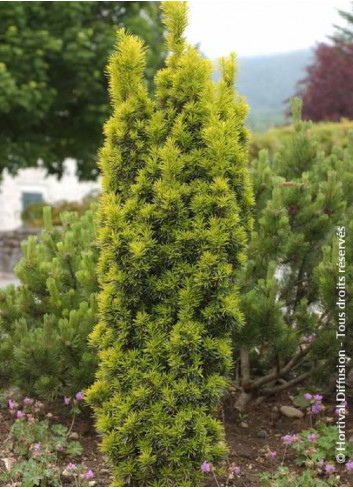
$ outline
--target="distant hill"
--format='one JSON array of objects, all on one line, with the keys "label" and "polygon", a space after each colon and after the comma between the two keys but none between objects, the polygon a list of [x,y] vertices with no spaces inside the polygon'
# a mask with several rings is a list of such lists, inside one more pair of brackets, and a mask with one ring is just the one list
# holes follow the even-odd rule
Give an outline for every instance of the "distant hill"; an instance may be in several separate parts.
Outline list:
[{"label": "distant hill", "polygon": [[283,54],[249,57],[240,57],[238,61],[239,67],[238,71],[237,88],[238,93],[246,96],[247,103],[250,107],[250,114],[248,120],[248,124],[251,129],[256,132],[261,132],[266,130],[271,126],[285,123],[286,100],[294,94],[296,89],[296,83],[305,76],[305,68],[310,63],[313,54],[311,50],[301,50]]}]

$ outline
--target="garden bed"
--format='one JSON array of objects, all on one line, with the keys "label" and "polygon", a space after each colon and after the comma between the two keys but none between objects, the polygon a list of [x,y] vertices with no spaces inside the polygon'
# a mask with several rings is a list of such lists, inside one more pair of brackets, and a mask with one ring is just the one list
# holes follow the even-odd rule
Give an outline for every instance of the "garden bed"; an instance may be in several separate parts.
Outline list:
[{"label": "garden bed", "polygon": [[[282,394],[257,404],[256,402],[251,405],[247,415],[239,415],[232,409],[233,399],[228,403],[223,415],[225,423],[229,455],[222,467],[210,467],[211,471],[206,476],[206,486],[223,486],[254,487],[264,485],[260,476],[265,472],[272,474],[282,465],[288,467],[292,477],[305,471],[305,466],[299,467],[295,462],[293,448],[284,444],[282,436],[299,433],[312,427],[312,423],[319,420],[331,426],[335,421],[333,400],[326,400],[324,410],[316,418],[306,414],[302,419],[290,419],[280,414],[279,410],[282,405],[292,405],[293,398],[297,393],[296,389],[290,392]],[[75,419],[71,428],[72,419],[68,416],[67,406],[49,403],[44,406],[40,415],[41,419],[49,418],[50,423],[59,423],[65,425],[70,432],[69,438],[78,441],[82,446],[83,450],[81,455],[73,457],[64,454],[58,460],[62,485],[68,487],[77,485],[86,486],[101,486],[106,487],[111,484],[111,470],[98,448],[99,439],[95,431],[90,413],[84,409]],[[21,486],[19,477],[9,479],[6,465],[15,455],[4,448],[8,443],[10,429],[17,415],[10,414],[7,404],[3,402],[1,411],[0,430],[1,459],[0,464],[0,481],[2,487]],[[336,465],[333,477],[338,478],[337,483],[340,487],[351,487],[353,482],[353,471],[347,471],[344,465]],[[353,415],[348,412],[346,430],[347,440],[353,439]],[[67,475],[67,467],[71,462],[82,468],[82,475]],[[327,475],[323,466],[321,472],[316,470],[317,482],[321,480],[327,483]],[[87,481],[83,475],[90,470],[95,475]],[[332,453],[332,461],[336,454]]]}]

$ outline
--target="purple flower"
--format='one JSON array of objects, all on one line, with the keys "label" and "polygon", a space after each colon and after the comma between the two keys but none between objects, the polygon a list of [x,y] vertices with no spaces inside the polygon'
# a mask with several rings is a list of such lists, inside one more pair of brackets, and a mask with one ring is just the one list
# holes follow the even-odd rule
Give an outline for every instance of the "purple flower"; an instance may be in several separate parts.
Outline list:
[{"label": "purple flower", "polygon": [[311,406],[311,410],[313,414],[319,414],[322,409],[322,408],[321,404],[317,403],[316,403]]},{"label": "purple flower", "polygon": [[19,419],[23,418],[24,414],[21,410],[18,410],[16,414],[16,417]]},{"label": "purple flower", "polygon": [[80,391],[81,392],[78,392],[75,396],[75,397],[77,401],[81,401],[84,397],[84,393]]},{"label": "purple flower", "polygon": [[8,403],[9,409],[12,410],[15,408],[15,403],[16,405],[15,401],[11,400],[9,400]]},{"label": "purple flower", "polygon": [[312,398],[313,397],[312,394],[308,393],[305,393],[304,396],[305,400],[310,401]]},{"label": "purple flower", "polygon": [[71,400],[70,398],[65,396],[64,399],[64,403],[66,406],[70,404]]},{"label": "purple flower", "polygon": [[315,394],[314,396],[314,400],[317,402],[321,402],[323,398],[323,396],[318,394]]},{"label": "purple flower", "polygon": [[271,459],[275,459],[277,456],[277,452],[275,451],[271,451],[270,449],[269,454],[269,455]]},{"label": "purple flower", "polygon": [[211,465],[206,461],[204,461],[201,466],[201,471],[205,473],[207,473],[211,471]]},{"label": "purple flower", "polygon": [[64,447],[60,444],[59,443],[56,447],[57,451],[62,452],[64,449]]},{"label": "purple flower", "polygon": [[307,341],[310,343],[313,343],[315,340],[315,333],[312,334],[307,337]]},{"label": "purple flower", "polygon": [[37,400],[34,404],[35,409],[39,410],[44,407],[44,404],[42,402],[38,401]]},{"label": "purple flower", "polygon": [[313,434],[309,434],[307,438],[309,442],[313,442],[314,443],[318,440],[319,436],[317,433],[311,433]]},{"label": "purple flower", "polygon": [[289,434],[282,436],[282,440],[285,445],[291,445],[298,440],[296,435],[292,435]]},{"label": "purple flower", "polygon": [[233,471],[234,475],[240,475],[241,471],[241,470],[240,466],[236,466]]},{"label": "purple flower", "polygon": [[327,474],[331,474],[335,472],[335,466],[331,465],[332,464],[328,464],[326,465],[325,466],[325,471]]},{"label": "purple flower", "polygon": [[349,460],[345,465],[347,471],[353,471],[353,460]]},{"label": "purple flower", "polygon": [[94,472],[90,469],[86,472],[85,477],[85,479],[88,480],[93,479],[94,476]]},{"label": "purple flower", "polygon": [[34,446],[34,450],[35,452],[39,452],[41,449],[41,443],[39,442],[37,443],[35,443]]},{"label": "purple flower", "polygon": [[28,405],[32,404],[33,403],[32,399],[28,398],[30,397],[25,397],[23,401],[23,404],[27,406]]},{"label": "purple flower", "polygon": [[77,465],[73,463],[69,463],[66,468],[68,469],[66,470],[75,470],[77,469]]},{"label": "purple flower", "polygon": [[340,416],[340,409],[338,408],[336,408],[334,412],[334,413],[336,416]]}]

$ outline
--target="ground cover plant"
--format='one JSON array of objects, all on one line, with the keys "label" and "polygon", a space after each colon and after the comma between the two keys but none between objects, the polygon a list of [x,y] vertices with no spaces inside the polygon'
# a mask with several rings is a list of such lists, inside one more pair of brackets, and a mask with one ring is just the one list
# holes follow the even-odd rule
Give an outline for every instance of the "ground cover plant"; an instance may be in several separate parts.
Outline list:
[{"label": "ground cover plant", "polygon": [[75,417],[80,411],[80,404],[83,398],[83,392],[78,392],[73,399],[66,397],[64,402],[69,415],[73,416],[70,428],[55,421],[53,413],[47,412],[44,402],[28,397],[19,400],[9,399],[7,403],[8,413],[11,419],[7,436],[0,450],[1,458],[6,470],[2,470],[0,476],[0,482],[8,486],[41,487],[62,486],[65,481],[73,483],[75,487],[89,485],[94,476],[93,470],[87,467],[81,456],[83,449],[81,443],[72,437],[74,424]]},{"label": "ground cover plant", "polygon": [[[302,388],[294,388],[289,392],[278,394],[258,405],[253,405],[247,416],[245,425],[231,410],[226,410],[224,418],[227,443],[229,447],[228,457],[216,465],[204,459],[199,469],[205,486],[250,487],[258,486],[319,487],[349,487],[353,481],[352,444],[347,444],[346,463],[337,465],[333,456],[337,430],[334,398],[324,398],[314,390],[309,391]],[[25,485],[33,486],[34,480],[38,486],[111,486],[113,474],[109,462],[99,451],[99,445],[92,424],[84,405],[84,393],[78,392],[72,397],[58,400],[55,404],[24,397],[14,392],[0,396],[1,409],[0,426],[0,483],[3,487]],[[304,418],[299,421],[276,415],[278,406],[294,401],[301,404]],[[353,432],[353,419],[347,406],[347,433]],[[317,414],[312,414],[311,409],[315,404],[321,404],[322,410]]]}]

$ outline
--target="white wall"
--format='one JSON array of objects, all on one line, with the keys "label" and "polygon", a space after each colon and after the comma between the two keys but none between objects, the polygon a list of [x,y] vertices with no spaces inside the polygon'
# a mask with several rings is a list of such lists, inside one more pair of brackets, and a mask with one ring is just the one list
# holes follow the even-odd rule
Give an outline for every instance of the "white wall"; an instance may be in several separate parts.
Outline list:
[{"label": "white wall", "polygon": [[14,230],[22,225],[21,217],[22,207],[22,192],[40,192],[43,196],[44,201],[52,204],[59,201],[79,201],[89,193],[100,188],[99,182],[79,182],[75,175],[76,165],[75,160],[69,159],[65,161],[65,173],[60,181],[54,176],[46,176],[46,170],[39,168],[29,168],[20,171],[17,176],[13,177],[5,170],[0,186],[0,230]]}]

